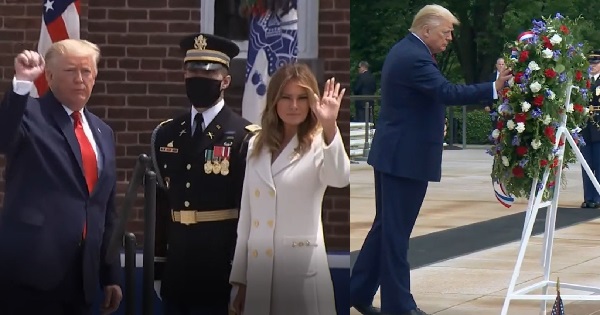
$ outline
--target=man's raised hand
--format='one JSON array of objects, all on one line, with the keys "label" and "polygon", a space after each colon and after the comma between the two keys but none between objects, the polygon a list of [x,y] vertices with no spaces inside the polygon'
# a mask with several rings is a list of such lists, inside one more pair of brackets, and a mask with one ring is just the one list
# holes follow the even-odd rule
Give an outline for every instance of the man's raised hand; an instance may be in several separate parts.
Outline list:
[{"label": "man's raised hand", "polygon": [[43,57],[35,51],[25,50],[16,57],[14,62],[15,70],[15,76],[17,80],[28,81],[32,82],[36,80],[44,71],[45,66],[45,62]]}]

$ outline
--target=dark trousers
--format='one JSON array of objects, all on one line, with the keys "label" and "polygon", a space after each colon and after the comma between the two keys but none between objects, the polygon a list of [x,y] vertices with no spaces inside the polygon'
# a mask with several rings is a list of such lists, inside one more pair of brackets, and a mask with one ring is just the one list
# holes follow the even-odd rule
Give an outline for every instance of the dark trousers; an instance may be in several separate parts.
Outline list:
[{"label": "dark trousers", "polygon": [[[592,172],[594,172],[595,177],[600,183],[600,142],[589,142],[584,146],[580,146],[580,150],[582,154],[589,166]],[[584,201],[589,202],[600,203],[600,196],[597,191],[589,177],[585,171],[582,166],[583,187],[584,191]]]},{"label": "dark trousers", "polygon": [[410,268],[407,256],[410,237],[428,187],[428,182],[397,177],[377,171],[375,171],[375,182],[376,214],[372,227],[367,236],[351,272],[350,289],[350,300],[352,305],[371,305],[375,294],[379,286],[381,287],[381,313],[403,313],[416,308],[416,304],[410,291]]},{"label": "dark trousers", "polygon": [[91,314],[91,305],[86,305],[83,293],[82,270],[82,259],[80,253],[74,260],[64,279],[58,287],[49,291],[44,291],[21,285],[8,280],[0,279],[0,314],[5,315],[35,315],[39,314],[48,315],[87,315]]},{"label": "dark trousers", "polygon": [[228,305],[226,304],[218,306],[204,306],[204,307],[192,305],[186,305],[175,303],[170,303],[163,299],[164,315],[228,315]]}]

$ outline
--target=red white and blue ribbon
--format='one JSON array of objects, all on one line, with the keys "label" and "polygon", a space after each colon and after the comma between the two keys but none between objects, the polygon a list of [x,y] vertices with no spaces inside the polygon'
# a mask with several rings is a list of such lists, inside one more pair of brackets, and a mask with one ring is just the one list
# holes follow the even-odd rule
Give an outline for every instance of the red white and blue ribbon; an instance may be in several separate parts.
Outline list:
[{"label": "red white and blue ribbon", "polygon": [[503,185],[498,181],[497,180],[493,180],[493,186],[496,198],[499,202],[500,203],[507,208],[511,207],[515,199],[513,195],[506,194],[506,190],[505,190]]},{"label": "red white and blue ribbon", "polygon": [[534,33],[531,31],[525,31],[518,36],[517,40],[521,42],[526,41],[526,42],[530,42],[532,41],[534,37]]}]

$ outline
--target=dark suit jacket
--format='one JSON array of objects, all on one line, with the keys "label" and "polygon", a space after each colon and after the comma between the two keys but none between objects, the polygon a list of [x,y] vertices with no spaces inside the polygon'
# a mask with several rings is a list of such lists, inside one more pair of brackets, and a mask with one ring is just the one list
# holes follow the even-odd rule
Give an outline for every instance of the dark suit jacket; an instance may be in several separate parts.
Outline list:
[{"label": "dark suit jacket", "polygon": [[[111,128],[87,110],[84,112],[102,156],[103,166],[94,191],[89,195],[84,176],[79,146],[70,117],[51,92],[38,99],[18,95],[11,90],[7,91],[0,106],[0,153],[6,155],[6,187],[3,211],[0,215],[0,278],[42,290],[57,288],[78,254],[82,254],[83,283],[86,302],[91,303],[96,296],[100,285],[119,284],[120,257],[111,257],[111,264],[105,264],[105,254],[115,218],[115,200],[116,178],[114,134]],[[87,213],[87,236],[85,242],[80,241]]]},{"label": "dark suit jacket", "polygon": [[[353,95],[374,95],[376,92],[376,83],[375,79],[370,71],[366,71],[358,75],[358,76],[353,89]],[[356,101],[355,104],[357,106],[364,106],[365,101]],[[371,101],[370,104],[373,105],[373,101]]]},{"label": "dark suit jacket", "polygon": [[381,90],[382,97],[379,118],[368,160],[375,170],[396,176],[425,181],[440,181],[445,117],[445,105],[459,105],[476,104],[484,100],[493,99],[493,83],[489,82],[471,85],[459,85],[453,84],[444,78],[433,59],[427,46],[414,35],[410,34],[393,46],[387,56],[382,69]]}]

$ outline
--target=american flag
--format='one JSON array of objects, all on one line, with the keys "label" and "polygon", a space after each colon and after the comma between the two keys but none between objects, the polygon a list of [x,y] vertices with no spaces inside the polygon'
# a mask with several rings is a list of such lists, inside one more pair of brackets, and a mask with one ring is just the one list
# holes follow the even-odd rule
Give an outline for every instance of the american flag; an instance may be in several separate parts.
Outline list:
[{"label": "american flag", "polygon": [[[80,11],[80,0],[43,0],[43,12],[40,35],[37,50],[40,55],[44,56],[51,45],[55,42],[67,39],[80,39],[80,21],[79,17]],[[46,92],[48,87],[45,77],[42,73],[34,83],[35,85],[30,94],[33,97],[38,97]]]},{"label": "american flag", "polygon": [[565,315],[564,311],[564,307],[563,302],[560,296],[560,292],[557,292],[557,296],[554,303],[552,310],[551,315]]}]

